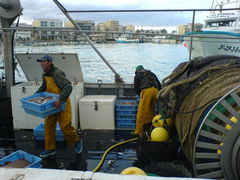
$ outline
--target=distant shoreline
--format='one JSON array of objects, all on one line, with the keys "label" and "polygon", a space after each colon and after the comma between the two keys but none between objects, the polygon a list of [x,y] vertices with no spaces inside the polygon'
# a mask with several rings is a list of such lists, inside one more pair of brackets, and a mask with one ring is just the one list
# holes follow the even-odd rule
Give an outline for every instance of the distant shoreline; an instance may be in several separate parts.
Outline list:
[{"label": "distant shoreline", "polygon": [[[15,45],[18,46],[44,46],[49,45],[47,46],[64,45],[81,45],[88,44],[88,42],[86,41],[72,42],[60,41],[46,42],[42,41],[44,42],[16,42]],[[163,44],[179,44],[182,42],[178,40],[166,39],[167,40],[162,40],[159,42],[148,41],[146,42],[140,42],[142,43],[146,43]],[[97,44],[101,43],[105,43],[108,44],[110,43],[119,44],[117,43],[121,44],[121,43],[114,41],[108,41],[98,42],[94,41],[92,42]]]}]

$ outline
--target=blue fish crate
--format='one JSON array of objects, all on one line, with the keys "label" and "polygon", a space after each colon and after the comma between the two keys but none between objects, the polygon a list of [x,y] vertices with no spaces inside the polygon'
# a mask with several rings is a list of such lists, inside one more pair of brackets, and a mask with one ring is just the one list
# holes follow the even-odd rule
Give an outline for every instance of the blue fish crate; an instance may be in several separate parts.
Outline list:
[{"label": "blue fish crate", "polygon": [[[53,108],[54,106],[55,101],[57,101],[59,97],[59,95],[51,93],[45,92],[40,92],[42,93],[37,93],[30,96],[25,97],[19,100],[22,102],[23,108],[27,108],[26,109],[38,112],[44,111],[50,109],[48,108]],[[45,97],[49,96],[53,97],[53,99],[45,103],[40,104],[28,101],[34,98]]]},{"label": "blue fish crate", "polygon": [[136,120],[134,119],[116,119],[116,124],[123,124],[121,123],[126,124],[136,124]]},{"label": "blue fish crate", "polygon": [[38,111],[31,110],[23,107],[25,112],[32,115],[42,118],[44,118],[50,115],[52,115],[60,112],[64,110],[65,108],[65,103],[61,104],[61,107],[57,108],[51,108],[45,111],[38,112]]},{"label": "blue fish crate", "polygon": [[6,156],[1,159],[0,160],[0,165],[5,165],[7,163],[17,160],[23,159],[29,162],[30,164],[25,168],[40,168],[43,166],[41,165],[42,159],[40,157],[36,156],[20,150],[16,151],[12,153],[7,156]]},{"label": "blue fish crate", "polygon": [[130,117],[126,116],[124,117],[120,116],[122,117],[117,116],[116,118],[116,122],[115,124],[117,128],[135,128],[136,124],[136,118],[134,117]]},{"label": "blue fish crate", "polygon": [[116,127],[119,128],[129,128],[134,129],[136,125],[134,124],[129,124],[119,123],[121,124],[116,124]]},{"label": "blue fish crate", "polygon": [[[59,96],[59,95],[51,93],[45,92],[40,92],[42,93],[37,93],[27,97],[25,97],[19,100],[22,102],[22,108],[24,108],[25,112],[32,115],[42,118],[44,118],[47,116],[55,114],[64,110],[65,108],[66,103],[64,101],[59,108],[55,108],[55,102],[58,100]],[[45,103],[40,104],[28,101],[34,98],[43,97],[47,97],[45,96],[49,96],[53,97],[53,99]]]},{"label": "blue fish crate", "polygon": [[[35,140],[40,141],[44,141],[45,140],[45,136],[35,136]],[[57,141],[64,141],[64,137],[62,136],[56,136],[55,139]]]},{"label": "blue fish crate", "polygon": [[136,100],[130,99],[119,99],[117,102],[115,108],[116,106],[116,110],[122,111],[123,110],[131,110],[129,111],[133,110],[137,110],[138,104]]},{"label": "blue fish crate", "polygon": [[116,108],[116,114],[119,115],[136,115],[137,111],[135,110],[117,110]]},{"label": "blue fish crate", "polygon": [[132,119],[132,120],[136,119],[136,115],[134,114],[115,114],[115,118],[118,119]]},{"label": "blue fish crate", "polygon": [[[34,128],[33,133],[34,131],[34,136],[36,140],[45,140],[44,133],[44,123],[42,123],[38,125]],[[64,139],[64,137],[59,125],[60,124],[57,124],[56,129],[56,131],[55,136],[57,141],[63,141]]]}]

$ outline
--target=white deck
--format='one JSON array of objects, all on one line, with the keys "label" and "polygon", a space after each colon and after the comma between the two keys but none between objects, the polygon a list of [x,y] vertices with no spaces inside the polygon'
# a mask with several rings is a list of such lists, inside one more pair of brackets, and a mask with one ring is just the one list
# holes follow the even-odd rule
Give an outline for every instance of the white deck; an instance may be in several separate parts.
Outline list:
[{"label": "white deck", "polygon": [[[25,168],[21,169],[9,168],[0,168],[0,174],[1,180],[54,180],[114,180],[162,180],[166,179],[173,180],[187,180],[196,179],[194,178],[187,178],[165,177],[157,177],[150,176],[128,175],[111,174],[103,173],[94,173],[90,171],[79,171],[61,170],[47,169]],[[200,180],[202,179],[197,179]]]}]

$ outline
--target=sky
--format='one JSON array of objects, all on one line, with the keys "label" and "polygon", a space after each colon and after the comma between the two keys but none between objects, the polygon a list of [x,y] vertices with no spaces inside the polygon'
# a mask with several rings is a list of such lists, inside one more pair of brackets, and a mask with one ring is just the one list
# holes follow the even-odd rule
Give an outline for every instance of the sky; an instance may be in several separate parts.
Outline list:
[{"label": "sky", "polygon": [[[143,10],[150,9],[148,10],[159,9],[210,9],[213,0],[58,0],[67,10],[127,10]],[[70,16],[75,20],[93,20],[96,24],[102,22],[106,21],[110,19],[119,21],[121,25],[147,26],[177,26],[177,25],[190,23],[192,20],[192,12],[162,12],[128,13],[114,13],[70,13]],[[65,22],[67,19],[56,5],[52,0],[20,0],[23,10],[22,15],[19,22],[31,24],[34,18],[36,19],[49,18],[56,19],[60,19]],[[203,19],[207,16],[206,12],[196,13],[195,23],[203,23]]]}]

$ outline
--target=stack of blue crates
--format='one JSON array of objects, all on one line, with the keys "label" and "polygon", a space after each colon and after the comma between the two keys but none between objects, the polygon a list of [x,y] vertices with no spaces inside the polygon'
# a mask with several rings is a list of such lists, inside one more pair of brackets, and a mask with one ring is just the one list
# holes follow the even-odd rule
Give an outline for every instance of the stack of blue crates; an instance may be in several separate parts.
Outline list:
[{"label": "stack of blue crates", "polygon": [[[34,136],[36,140],[43,140],[45,139],[44,134],[44,123],[42,123],[40,124],[34,128]],[[59,125],[58,123],[56,127],[56,132],[55,136],[57,141],[63,141],[64,139],[64,137]]]},{"label": "stack of blue crates", "polygon": [[136,117],[137,109],[138,105],[136,100],[134,99],[119,99],[116,104],[115,111],[115,120],[116,128],[128,128],[132,129],[135,128],[136,122]]}]

